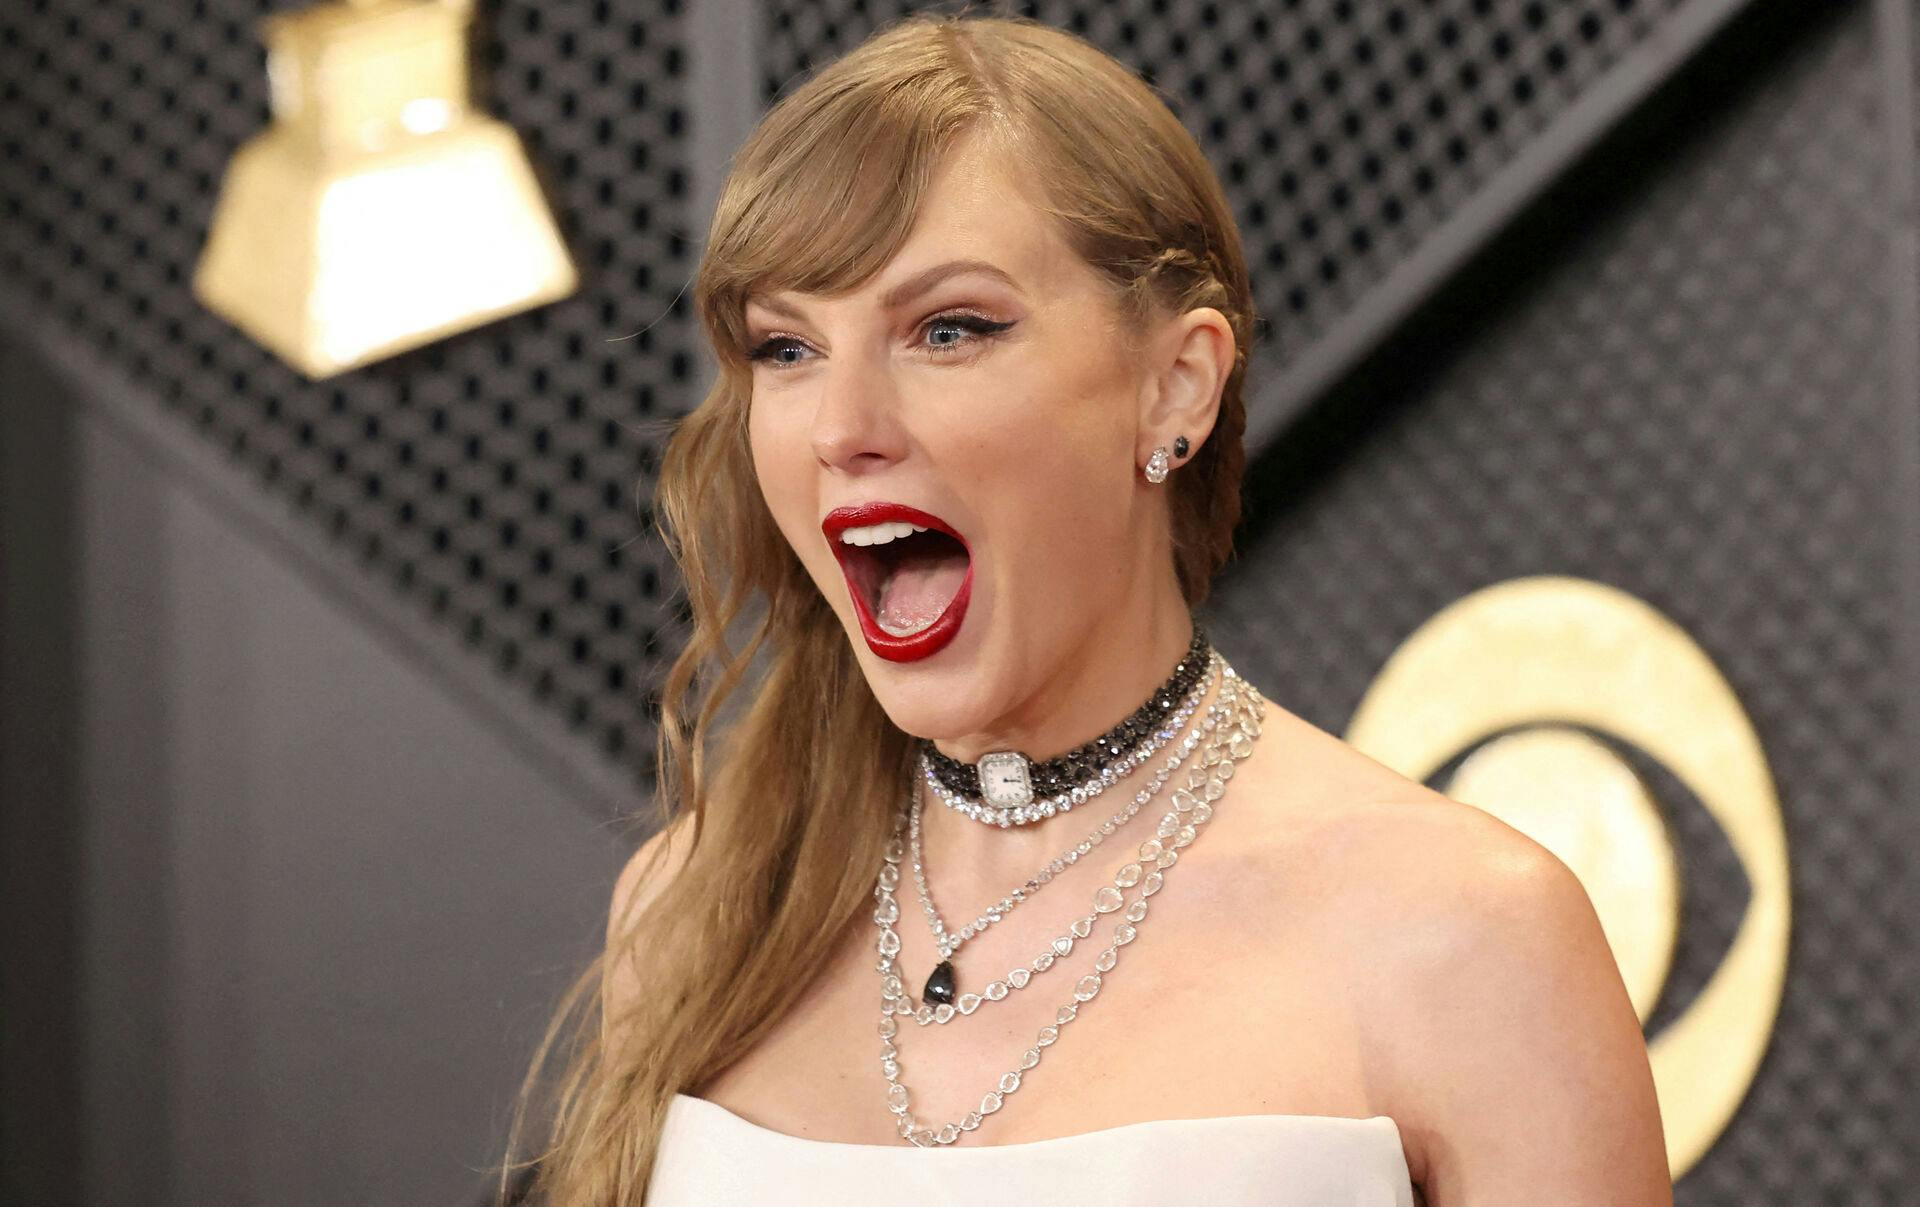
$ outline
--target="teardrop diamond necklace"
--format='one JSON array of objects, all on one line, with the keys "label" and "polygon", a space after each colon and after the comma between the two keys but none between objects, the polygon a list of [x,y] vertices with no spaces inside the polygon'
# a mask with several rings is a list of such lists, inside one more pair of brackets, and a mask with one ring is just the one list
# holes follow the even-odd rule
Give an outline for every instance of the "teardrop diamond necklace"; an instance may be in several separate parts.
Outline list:
[{"label": "teardrop diamond necklace", "polygon": [[[880,1067],[887,1084],[886,1098],[901,1138],[918,1147],[949,1146],[1001,1109],[1006,1097],[1016,1091],[1083,1007],[1097,996],[1118,962],[1120,949],[1133,941],[1146,920],[1148,899],[1161,890],[1181,851],[1192,844],[1224,795],[1237,763],[1252,755],[1265,708],[1261,694],[1223,662],[1218,697],[1193,738],[1205,734],[1205,743],[1152,838],[1141,843],[1137,859],[1128,862],[1095,895],[1095,914],[1121,913],[1092,971],[1076,981],[1070,1001],[1061,1006],[1011,1068],[962,1119],[935,1127],[923,1125],[912,1111],[911,1094],[901,1079],[901,1015],[919,1022],[946,1022],[979,1009],[983,1001],[998,1001],[1054,966],[1056,947],[986,988],[981,995],[963,994],[957,1004],[913,1005],[904,993],[898,964],[901,942],[894,925],[900,914],[893,892],[900,881],[914,794],[907,794],[896,815],[876,883],[877,968],[882,984]],[[1171,776],[1193,751],[1191,740],[1165,762],[1165,774]],[[1070,934],[1086,938],[1092,931],[1081,932],[1078,920]],[[1138,887],[1131,902],[1123,890]]]},{"label": "teardrop diamond necklace", "polygon": [[[922,843],[922,802],[916,794],[908,819],[910,864],[922,909],[942,958],[927,979],[922,997],[933,1004],[955,1003],[960,992],[952,957],[961,945],[1004,917],[1029,896],[1091,851],[1131,819],[1162,790],[1172,769],[1165,767],[1131,798],[1128,805],[957,932],[950,933],[934,902],[927,881]],[[1218,683],[1224,663],[1217,653],[1208,648],[1206,674],[1193,687],[1173,717],[1140,749],[1129,763],[1147,763],[1157,751],[1181,732],[1212,683]],[[1074,925],[1073,933],[1054,944],[1084,938],[1094,919],[1088,915]],[[1179,753],[1183,758],[1199,740],[1197,726]]]}]

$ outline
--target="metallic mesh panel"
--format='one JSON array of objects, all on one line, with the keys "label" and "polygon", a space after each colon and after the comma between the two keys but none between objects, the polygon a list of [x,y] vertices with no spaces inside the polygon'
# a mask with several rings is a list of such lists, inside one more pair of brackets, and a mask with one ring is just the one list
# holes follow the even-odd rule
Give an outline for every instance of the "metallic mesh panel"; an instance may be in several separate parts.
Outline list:
[{"label": "metallic mesh panel", "polygon": [[[1213,161],[1239,219],[1259,310],[1271,326],[1259,350],[1270,363],[1285,363],[1307,346],[1578,95],[1579,91],[1650,35],[1683,0],[1616,0],[1580,5],[1529,0],[1422,0],[1406,3],[1300,0],[1263,3],[1172,3],[1168,0],[1086,3],[1040,0],[992,9],[1017,12],[1072,30],[1137,69],[1164,94]],[[857,0],[780,0],[772,8],[765,87],[771,99],[809,68],[849,49],[879,25],[917,9],[951,11],[956,5]]]},{"label": "metallic mesh panel", "polygon": [[646,695],[679,643],[668,559],[644,533],[659,438],[635,425],[690,406],[694,370],[689,311],[679,292],[692,269],[684,146],[686,69],[678,0],[556,5],[502,0],[477,6],[475,103],[522,132],[584,277],[575,297],[320,384],[310,384],[198,305],[187,290],[226,160],[268,118],[265,58],[255,24],[274,5],[218,0],[178,5],[32,0],[0,11],[0,277],[98,348],[288,503],[360,554],[368,573],[384,578],[606,751],[645,774],[653,742]]},{"label": "metallic mesh panel", "polygon": [[[1774,44],[1721,50],[1645,125],[1529,215],[1501,248],[1444,294],[1262,469],[1266,521],[1249,534],[1214,603],[1219,644],[1282,702],[1337,733],[1388,654],[1436,610],[1481,586],[1515,576],[1560,572],[1610,583],[1646,599],[1697,638],[1728,677],[1758,726],[1782,797],[1793,861],[1794,923],[1788,981],[1772,1047],[1732,1127],[1676,1189],[1681,1206],[1762,1202],[1911,1203],[1916,1060],[1911,1007],[1920,964],[1911,929],[1914,818],[1901,792],[1898,698],[1914,689],[1890,657],[1895,614],[1892,408],[1910,406],[1889,375],[1886,113],[1869,4],[1851,3],[1787,23]],[[1675,820],[1688,869],[1682,947],[1650,1034],[1687,1004],[1720,960],[1745,904],[1746,883],[1711,818],[1673,778],[1630,750]]]}]

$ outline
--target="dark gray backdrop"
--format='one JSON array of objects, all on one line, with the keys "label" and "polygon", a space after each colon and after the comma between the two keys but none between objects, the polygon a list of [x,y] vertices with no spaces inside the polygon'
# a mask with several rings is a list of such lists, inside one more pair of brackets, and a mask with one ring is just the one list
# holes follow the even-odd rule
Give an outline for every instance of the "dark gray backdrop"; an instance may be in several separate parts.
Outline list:
[{"label": "dark gray backdrop", "polygon": [[[656,446],[635,421],[684,413],[705,377],[683,293],[726,158],[772,96],[903,8],[878,4],[482,3],[477,96],[524,134],[587,279],[575,298],[315,386],[194,304],[185,287],[227,157],[267,116],[256,20],[275,4],[37,1],[0,7],[0,814],[4,824],[0,1196],[9,1202],[471,1202],[547,1000],[589,948],[650,767],[650,695],[681,630],[672,572],[645,528]],[[1145,72],[1202,140],[1236,203],[1267,324],[1256,368],[1249,522],[1211,610],[1221,647],[1288,706],[1337,732],[1386,654],[1433,611],[1486,582],[1543,571],[1587,575],[1644,596],[1701,640],[1753,712],[1781,787],[1795,861],[1795,947],[1775,1044],[1730,1132],[1677,1190],[1680,1203],[1906,1201],[1915,1118],[1912,774],[1919,440],[1912,0],[1812,4],[1687,0],[1149,3],[1022,7],[1085,35]],[[1687,930],[1656,1031],[1712,970],[1744,903],[1744,884],[1696,802],[1650,767],[1688,851]]]}]

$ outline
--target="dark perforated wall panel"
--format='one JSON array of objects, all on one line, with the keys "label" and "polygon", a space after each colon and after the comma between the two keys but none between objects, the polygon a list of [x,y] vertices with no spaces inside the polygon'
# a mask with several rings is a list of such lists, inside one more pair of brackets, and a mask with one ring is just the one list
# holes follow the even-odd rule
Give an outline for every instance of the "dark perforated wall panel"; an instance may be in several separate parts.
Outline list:
[{"label": "dark perforated wall panel", "polygon": [[548,180],[557,220],[584,273],[575,297],[321,384],[312,385],[199,306],[187,289],[226,160],[267,118],[265,56],[255,26],[274,5],[227,0],[164,5],[37,0],[0,11],[0,273],[38,309],[79,334],[268,489],[361,556],[366,573],[390,582],[407,607],[425,610],[532,699],[561,713],[588,743],[644,772],[653,744],[645,697],[675,645],[670,572],[645,529],[658,438],[633,425],[684,411],[694,391],[689,315],[681,290],[691,270],[681,18],[674,0],[605,4],[480,3],[476,27],[477,103],[518,129]]}]

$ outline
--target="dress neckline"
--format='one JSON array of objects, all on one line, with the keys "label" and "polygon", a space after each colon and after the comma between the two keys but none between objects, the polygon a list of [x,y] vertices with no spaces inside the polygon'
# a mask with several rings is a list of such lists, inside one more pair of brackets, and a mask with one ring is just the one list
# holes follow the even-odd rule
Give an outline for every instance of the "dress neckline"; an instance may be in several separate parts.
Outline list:
[{"label": "dress neckline", "polygon": [[730,1126],[762,1137],[771,1142],[803,1146],[816,1150],[853,1150],[878,1153],[938,1154],[942,1157],[968,1159],[980,1154],[996,1152],[1016,1153],[1084,1143],[1100,1143],[1117,1135],[1144,1129],[1189,1130],[1228,1125],[1261,1126],[1300,1126],[1313,1125],[1389,1135],[1404,1159],[1404,1150],[1397,1122],[1389,1115],[1358,1117],[1294,1113],[1266,1113],[1149,1120],[1056,1137],[1006,1144],[918,1149],[902,1145],[833,1141],[797,1136],[757,1124],[710,1100],[676,1092],[673,1100],[707,1112]]}]

